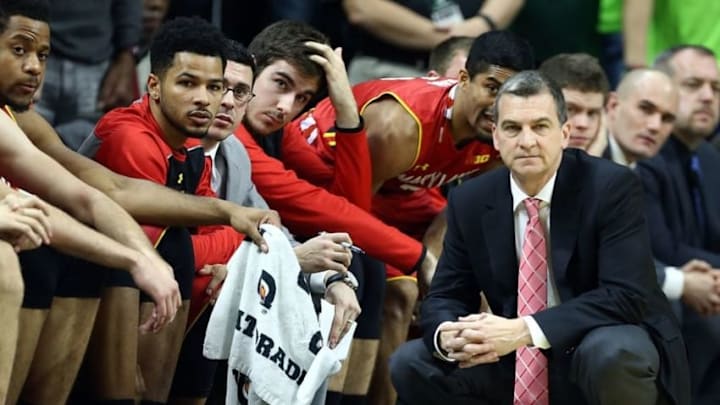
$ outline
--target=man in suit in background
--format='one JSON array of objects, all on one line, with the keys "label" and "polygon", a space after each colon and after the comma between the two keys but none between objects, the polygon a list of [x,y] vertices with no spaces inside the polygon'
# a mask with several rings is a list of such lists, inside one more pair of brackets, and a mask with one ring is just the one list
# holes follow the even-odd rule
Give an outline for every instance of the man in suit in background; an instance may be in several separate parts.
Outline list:
[{"label": "man in suit in background", "polygon": [[[658,154],[672,132],[678,109],[678,90],[670,78],[661,71],[650,69],[637,69],[624,76],[616,92],[610,95],[607,105],[608,144],[602,156],[624,166],[636,168],[639,160],[651,158]],[[712,299],[716,293],[713,288],[716,271],[711,271],[711,266],[703,260],[690,259],[679,268],[658,262],[656,268],[659,284],[669,300],[677,300],[681,298],[685,302],[705,302]]]},{"label": "man in suit in background", "polygon": [[540,65],[539,71],[560,87],[568,109],[568,119],[571,125],[569,147],[579,148],[595,156],[598,149],[602,150],[604,145],[603,108],[608,97],[609,83],[604,71],[598,60],[594,57],[585,53],[562,53],[549,58]]},{"label": "man in suit in background", "polygon": [[[715,55],[710,49],[693,45],[682,45],[668,50],[658,57],[654,66],[667,73],[678,88],[679,104],[673,133],[655,157],[638,163],[637,171],[641,178],[645,192],[645,208],[650,230],[653,253],[657,259],[670,266],[680,266],[689,261],[697,260],[705,262],[705,266],[693,272],[682,272],[678,285],[680,290],[695,287],[699,292],[687,296],[683,293],[681,318],[684,337],[687,343],[693,399],[693,404],[717,404],[720,400],[720,348],[717,343],[720,338],[720,272],[711,268],[720,268],[720,216],[717,209],[720,203],[720,193],[717,186],[720,170],[720,154],[708,141],[718,123],[720,111],[720,75]],[[692,282],[700,277],[700,282]]]},{"label": "man in suit in background", "polygon": [[[642,193],[638,180],[631,171],[571,148],[565,152],[570,132],[562,93],[542,75],[530,70],[510,78],[497,94],[493,140],[507,168],[497,170],[467,182],[452,193],[448,206],[448,228],[442,257],[423,308],[424,341],[409,342],[396,353],[390,365],[401,403],[416,404],[477,402],[535,404],[622,403],[645,404],[665,403],[688,404],[689,388],[683,342],[669,306],[655,280],[648,234],[641,207]],[[484,292],[495,315],[477,313],[480,291]]]}]

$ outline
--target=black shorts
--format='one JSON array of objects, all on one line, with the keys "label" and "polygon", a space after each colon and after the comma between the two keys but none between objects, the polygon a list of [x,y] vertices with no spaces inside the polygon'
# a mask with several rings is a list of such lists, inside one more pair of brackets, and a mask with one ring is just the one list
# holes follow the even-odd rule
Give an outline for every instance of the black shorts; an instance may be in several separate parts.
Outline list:
[{"label": "black shorts", "polygon": [[206,331],[210,318],[212,307],[207,307],[192,326],[185,336],[175,372],[170,397],[203,398],[208,397],[213,387],[216,371],[221,361],[208,359],[203,356],[203,348]]},{"label": "black shorts", "polygon": [[[173,268],[175,278],[178,283],[182,299],[186,300],[190,299],[193,281],[195,272],[194,265],[194,254],[192,243],[191,236],[187,228],[167,228],[156,248],[161,257]],[[126,271],[114,270],[110,270],[107,287],[130,287],[137,288],[130,274]],[[141,302],[151,301],[151,298],[141,292]]]},{"label": "black shorts", "polygon": [[20,252],[18,256],[25,287],[24,297],[22,307],[36,309],[49,309],[54,297],[83,298],[98,298],[107,277],[108,269],[81,259],[69,256],[59,252],[52,247],[42,246],[36,249]]}]

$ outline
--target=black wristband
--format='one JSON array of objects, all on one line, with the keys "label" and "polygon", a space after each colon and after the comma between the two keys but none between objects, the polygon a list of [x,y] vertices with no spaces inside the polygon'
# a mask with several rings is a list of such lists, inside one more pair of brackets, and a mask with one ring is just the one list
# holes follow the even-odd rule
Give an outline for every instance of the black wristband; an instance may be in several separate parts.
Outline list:
[{"label": "black wristband", "polygon": [[326,291],[330,286],[330,285],[336,282],[342,282],[349,286],[353,291],[357,291],[357,286],[352,284],[348,278],[347,274],[343,273],[337,273],[328,277],[325,283]]},{"label": "black wristband", "polygon": [[480,12],[476,15],[485,21],[491,31],[494,31],[498,29],[497,25],[488,15],[481,12]]},{"label": "black wristband", "polygon": [[343,128],[338,126],[336,121],[335,124],[335,128],[336,132],[349,133],[356,133],[362,131],[364,128],[364,121],[363,117],[359,114],[359,122],[357,126],[353,128]]}]

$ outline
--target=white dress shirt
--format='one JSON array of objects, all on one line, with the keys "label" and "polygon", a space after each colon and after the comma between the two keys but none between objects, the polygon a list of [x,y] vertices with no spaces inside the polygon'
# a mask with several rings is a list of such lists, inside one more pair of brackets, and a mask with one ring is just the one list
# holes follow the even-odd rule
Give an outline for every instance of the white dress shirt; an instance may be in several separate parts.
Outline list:
[{"label": "white dress shirt", "polygon": [[608,142],[610,149],[610,154],[612,161],[620,165],[635,169],[636,165],[636,162],[629,162],[621,147],[612,134],[608,135]]},{"label": "white dress shirt", "polygon": [[224,159],[220,159],[220,161],[216,158],[218,150],[220,144],[218,142],[215,146],[210,149],[205,151],[205,156],[211,158],[212,165],[211,182],[211,186],[216,195],[220,197],[225,196],[222,189],[224,178],[226,174],[226,170]]},{"label": "white dress shirt", "polygon": [[[547,308],[557,305],[560,301],[554,279],[552,268],[552,263],[550,229],[550,206],[556,178],[556,172],[536,195],[531,197],[541,200],[539,214],[541,223],[545,231],[547,270]],[[516,252],[518,259],[522,256],[522,247],[526,227],[528,220],[528,213],[523,202],[526,198],[532,198],[522,190],[511,175],[510,180],[511,192],[513,199],[513,207],[515,234],[515,240]],[[532,316],[524,316],[523,319],[526,323],[529,329],[531,335],[533,346],[543,349],[550,348],[550,344],[542,330],[535,320]]]}]

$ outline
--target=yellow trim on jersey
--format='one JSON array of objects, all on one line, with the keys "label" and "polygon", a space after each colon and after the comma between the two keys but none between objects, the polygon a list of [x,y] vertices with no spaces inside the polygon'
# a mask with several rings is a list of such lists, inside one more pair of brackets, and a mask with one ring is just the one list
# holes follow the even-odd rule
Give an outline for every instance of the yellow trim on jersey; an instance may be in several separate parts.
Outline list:
[{"label": "yellow trim on jersey", "polygon": [[170,227],[165,227],[158,237],[156,242],[155,242],[153,247],[156,249],[157,249],[162,240],[169,228]]},{"label": "yellow trim on jersey", "polygon": [[16,122],[16,118],[14,114],[8,105],[4,105],[3,108],[12,120]]},{"label": "yellow trim on jersey", "polygon": [[199,320],[204,313],[210,307],[210,303],[208,300],[202,307],[195,318],[191,320],[190,321],[184,333],[184,337],[187,337],[189,333],[194,326]]},{"label": "yellow trim on jersey", "polygon": [[412,281],[417,282],[417,278],[413,276],[405,275],[401,275],[403,276],[397,276],[386,278],[386,282],[391,282],[395,281],[404,280],[404,279]]},{"label": "yellow trim on jersey", "polygon": [[420,120],[414,113],[406,103],[398,95],[393,92],[384,92],[369,100],[362,106],[360,110],[360,114],[363,115],[364,111],[368,105],[384,96],[390,96],[396,100],[408,113],[415,121],[418,127],[418,139],[417,148],[414,159],[408,170],[412,169],[416,164],[420,155],[422,145],[423,135],[423,128],[422,124]]}]

